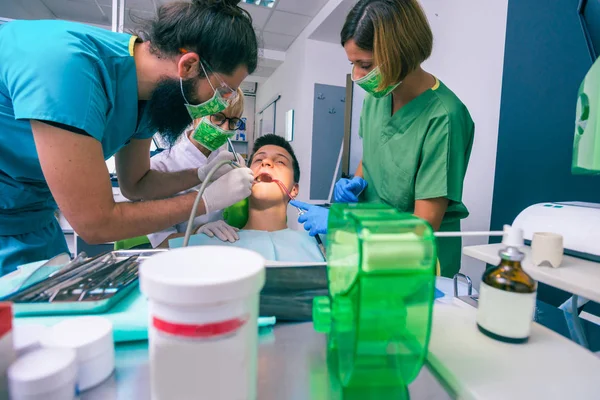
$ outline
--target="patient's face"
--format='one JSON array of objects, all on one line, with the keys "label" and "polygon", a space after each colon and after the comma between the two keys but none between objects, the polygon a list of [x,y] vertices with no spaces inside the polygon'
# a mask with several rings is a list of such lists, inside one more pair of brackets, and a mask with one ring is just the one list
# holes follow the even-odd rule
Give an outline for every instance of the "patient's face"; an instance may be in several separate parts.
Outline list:
[{"label": "patient's face", "polygon": [[[256,152],[253,158],[251,168],[255,176],[265,173],[269,174],[274,179],[281,181],[293,197],[296,197],[298,193],[298,185],[294,181],[294,175],[291,155],[283,148],[275,145],[265,145]],[[254,200],[268,202],[288,202],[289,198],[279,186],[276,182],[270,183],[257,183],[253,186],[251,198]]]}]

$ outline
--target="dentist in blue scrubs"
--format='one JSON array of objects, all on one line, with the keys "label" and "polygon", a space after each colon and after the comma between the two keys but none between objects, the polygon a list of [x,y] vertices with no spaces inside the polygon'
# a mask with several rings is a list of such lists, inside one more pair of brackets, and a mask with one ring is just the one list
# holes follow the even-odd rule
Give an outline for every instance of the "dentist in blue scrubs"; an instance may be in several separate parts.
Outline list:
[{"label": "dentist in blue scrubs", "polygon": [[[257,41],[249,14],[237,6],[237,0],[194,0],[190,2],[172,2],[159,8],[156,18],[141,28],[137,36],[113,32],[67,21],[13,21],[0,27],[0,276],[25,263],[46,259],[69,250],[54,213],[58,207],[78,234],[88,243],[114,241],[152,233],[187,220],[196,192],[171,198],[175,194],[200,184],[211,167],[164,174],[150,169],[149,150],[153,134],[158,131],[169,143],[174,143],[193,119],[219,112],[236,101],[236,91],[242,80],[257,67]],[[253,176],[248,168],[223,167],[217,171],[216,180],[209,185],[197,213],[202,214],[227,207],[250,195]],[[121,191],[132,203],[115,203],[105,160],[116,154],[116,167]]]}]

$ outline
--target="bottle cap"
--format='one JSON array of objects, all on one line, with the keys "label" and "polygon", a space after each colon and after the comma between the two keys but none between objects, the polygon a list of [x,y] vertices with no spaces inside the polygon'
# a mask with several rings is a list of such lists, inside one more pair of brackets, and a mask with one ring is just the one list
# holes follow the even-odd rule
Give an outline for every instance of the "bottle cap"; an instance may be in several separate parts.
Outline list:
[{"label": "bottle cap", "polygon": [[524,246],[523,234],[523,230],[520,228],[513,227],[509,225],[504,225],[504,233],[502,242],[505,246],[510,247],[516,247],[518,248]]}]

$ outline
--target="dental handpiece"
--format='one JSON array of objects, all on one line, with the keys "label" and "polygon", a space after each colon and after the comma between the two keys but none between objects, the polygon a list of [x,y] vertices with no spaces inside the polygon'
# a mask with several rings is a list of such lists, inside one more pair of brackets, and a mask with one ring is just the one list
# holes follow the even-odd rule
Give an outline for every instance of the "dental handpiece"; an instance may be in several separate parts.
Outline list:
[{"label": "dental handpiece", "polygon": [[239,160],[237,152],[236,152],[232,142],[231,142],[230,138],[227,138],[228,143],[232,153],[233,153],[234,157],[234,161],[232,163],[233,166],[239,168],[241,167],[238,160]]}]

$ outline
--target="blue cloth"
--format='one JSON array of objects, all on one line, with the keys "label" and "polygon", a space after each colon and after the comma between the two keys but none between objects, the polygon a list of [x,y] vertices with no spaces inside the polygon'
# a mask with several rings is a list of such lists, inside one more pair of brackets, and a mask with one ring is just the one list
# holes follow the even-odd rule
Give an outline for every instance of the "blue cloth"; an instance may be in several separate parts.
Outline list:
[{"label": "blue cloth", "polygon": [[33,232],[9,236],[0,236],[0,277],[15,270],[17,266],[22,265],[41,260],[47,260],[61,253],[70,253],[58,221],[55,219],[46,226]]},{"label": "blue cloth", "polygon": [[[44,234],[50,250],[44,250],[30,238],[19,240],[23,245],[11,247],[1,253],[0,263],[4,272],[14,269],[20,262],[33,261],[35,257],[47,258],[59,253],[66,247],[62,234],[55,229],[44,229],[52,223],[56,206],[42,172],[29,120],[38,120],[69,127],[70,130],[87,134],[101,143],[105,159],[110,158],[132,138],[150,138],[153,133],[148,127],[146,118],[138,120],[138,115],[144,115],[142,106],[138,111],[137,79],[133,51],[135,37],[73,22],[53,20],[38,21],[12,21],[0,27],[0,164],[0,236],[15,236],[35,233],[36,240]],[[23,255],[28,245],[32,254]]]},{"label": "blue cloth", "polygon": [[[105,313],[100,315],[110,320],[113,325],[113,338],[115,342],[123,342],[141,340],[146,340],[148,336],[148,301],[141,293],[139,289],[135,289],[112,308]],[[38,262],[25,265],[19,266],[19,271],[7,276],[0,278],[0,298],[8,295],[42,265],[48,260],[43,260]],[[27,316],[25,317],[17,316],[15,320],[15,324],[29,324],[34,323],[46,326],[51,326],[65,319],[77,317],[81,315],[75,315],[69,316],[61,315],[59,316]],[[258,324],[259,328],[267,327],[275,325],[276,321],[275,317],[258,317]],[[49,274],[63,266],[53,266],[47,268]],[[19,305],[15,305],[16,310]]]},{"label": "blue cloth", "polygon": [[[190,239],[189,246],[214,245],[232,247],[239,247],[255,251],[260,254],[267,260],[272,261],[295,262],[323,262],[324,260],[315,240],[304,232],[287,229],[273,232],[250,230],[242,230],[238,232],[240,239],[234,243],[224,242],[215,237],[211,238],[203,234],[193,235]],[[170,248],[177,248],[183,246],[183,238],[177,238],[169,241]]]},{"label": "blue cloth", "polygon": [[339,203],[358,203],[358,197],[367,186],[367,181],[362,178],[358,176],[351,179],[342,178],[336,182],[334,189],[334,202]]},{"label": "blue cloth", "polygon": [[[114,342],[125,342],[143,340],[148,339],[148,327],[149,319],[148,302],[145,296],[140,293],[139,289],[135,289],[106,313],[98,315],[106,318],[112,322],[113,328],[113,338]],[[82,315],[63,316],[36,316],[18,317],[14,320],[16,325],[23,324],[41,324],[45,326],[51,326],[66,319],[79,317]],[[275,317],[258,317],[258,327],[262,328],[274,325],[276,322]]]},{"label": "blue cloth", "polygon": [[434,299],[437,299],[445,296],[445,293],[440,290],[436,287],[435,290],[434,295]]},{"label": "blue cloth", "polygon": [[295,207],[302,209],[305,213],[301,214],[298,218],[299,223],[303,224],[305,230],[309,232],[310,236],[314,236],[318,234],[326,234],[328,221],[329,210],[325,208],[304,203],[299,201],[294,200],[289,203]]}]

